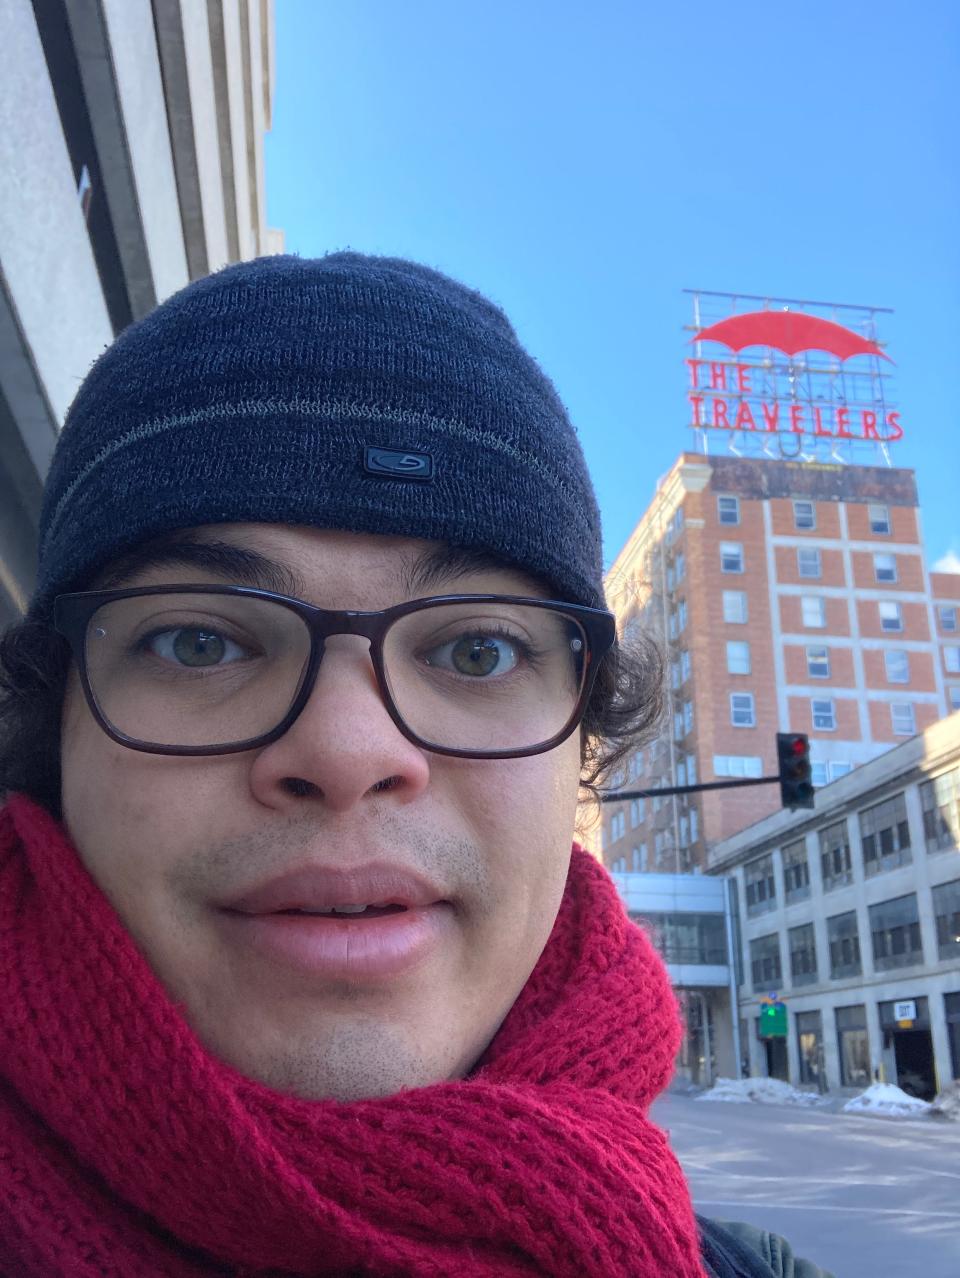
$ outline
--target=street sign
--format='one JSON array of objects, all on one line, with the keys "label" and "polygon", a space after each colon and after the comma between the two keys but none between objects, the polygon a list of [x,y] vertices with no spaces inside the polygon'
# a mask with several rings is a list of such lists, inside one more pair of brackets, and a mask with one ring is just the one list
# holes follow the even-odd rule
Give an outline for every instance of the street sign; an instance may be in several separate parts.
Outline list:
[{"label": "street sign", "polygon": [[779,1000],[772,1000],[764,999],[761,1004],[760,1023],[760,1038],[787,1038],[787,1009],[785,1003]]},{"label": "street sign", "polygon": [[902,1000],[894,1002],[894,1019],[901,1021],[912,1021],[916,1019],[916,1004],[915,1000]]}]

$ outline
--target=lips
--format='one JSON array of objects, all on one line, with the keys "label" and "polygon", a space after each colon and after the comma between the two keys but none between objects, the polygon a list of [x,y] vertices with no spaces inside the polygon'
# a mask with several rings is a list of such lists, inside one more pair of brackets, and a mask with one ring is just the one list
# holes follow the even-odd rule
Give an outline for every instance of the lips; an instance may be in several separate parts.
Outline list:
[{"label": "lips", "polygon": [[422,876],[403,867],[375,862],[355,869],[343,869],[316,865],[299,868],[256,886],[225,904],[223,908],[249,915],[260,915],[294,911],[322,914],[337,911],[355,915],[367,907],[399,907],[406,909],[429,906],[445,899],[442,890]]},{"label": "lips", "polygon": [[438,886],[413,871],[383,863],[372,863],[353,870],[314,866],[299,868],[254,887],[221,906],[217,914],[222,935],[231,948],[239,947],[245,956],[309,978],[375,984],[392,980],[427,960],[455,932],[454,908]]}]

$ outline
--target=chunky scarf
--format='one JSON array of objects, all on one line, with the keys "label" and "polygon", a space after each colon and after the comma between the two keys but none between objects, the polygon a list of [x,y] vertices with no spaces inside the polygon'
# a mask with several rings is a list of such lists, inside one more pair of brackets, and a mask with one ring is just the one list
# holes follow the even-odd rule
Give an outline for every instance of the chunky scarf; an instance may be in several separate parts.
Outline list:
[{"label": "chunky scarf", "polygon": [[207,1052],[168,997],[54,818],[19,795],[0,811],[0,1273],[18,1278],[195,1278],[199,1275],[375,1275],[486,1278],[533,1275],[657,1278],[703,1278],[697,1228],[684,1177],[663,1133],[645,1115],[668,1081],[680,1037],[677,1009],[664,967],[644,933],[628,920],[605,870],[575,846],[560,914],[539,962],[487,1052],[469,1078],[350,1104],[289,1098],[243,1077]]}]

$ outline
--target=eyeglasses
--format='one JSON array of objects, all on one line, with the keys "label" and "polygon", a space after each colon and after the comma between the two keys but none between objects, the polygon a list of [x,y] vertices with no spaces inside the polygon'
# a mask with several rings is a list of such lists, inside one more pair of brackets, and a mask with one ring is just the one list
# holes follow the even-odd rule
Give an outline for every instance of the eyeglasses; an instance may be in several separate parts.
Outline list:
[{"label": "eyeglasses", "polygon": [[60,595],[54,602],[54,626],[69,642],[90,711],[107,736],[130,749],[165,755],[217,755],[254,749],[276,740],[292,726],[311,695],[330,636],[350,635],[366,637],[383,704],[400,731],[413,743],[434,753],[475,758],[521,757],[548,751],[566,739],[582,721],[601,659],[613,646],[616,625],[610,612],[559,602],[500,595],[431,596],[372,612],[321,609],[296,598],[240,586],[170,585]]}]

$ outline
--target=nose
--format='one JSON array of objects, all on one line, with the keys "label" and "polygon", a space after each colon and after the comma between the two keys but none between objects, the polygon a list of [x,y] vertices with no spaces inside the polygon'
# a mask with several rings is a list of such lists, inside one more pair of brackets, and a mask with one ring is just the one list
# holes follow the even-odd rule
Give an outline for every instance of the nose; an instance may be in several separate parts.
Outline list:
[{"label": "nose", "polygon": [[382,699],[366,639],[337,635],[328,640],[313,689],[300,715],[283,736],[258,752],[251,765],[250,786],[257,800],[270,808],[300,807],[306,799],[321,803],[331,811],[343,812],[390,791],[392,802],[410,802],[429,784],[430,767],[427,753],[406,738],[393,721]]}]

